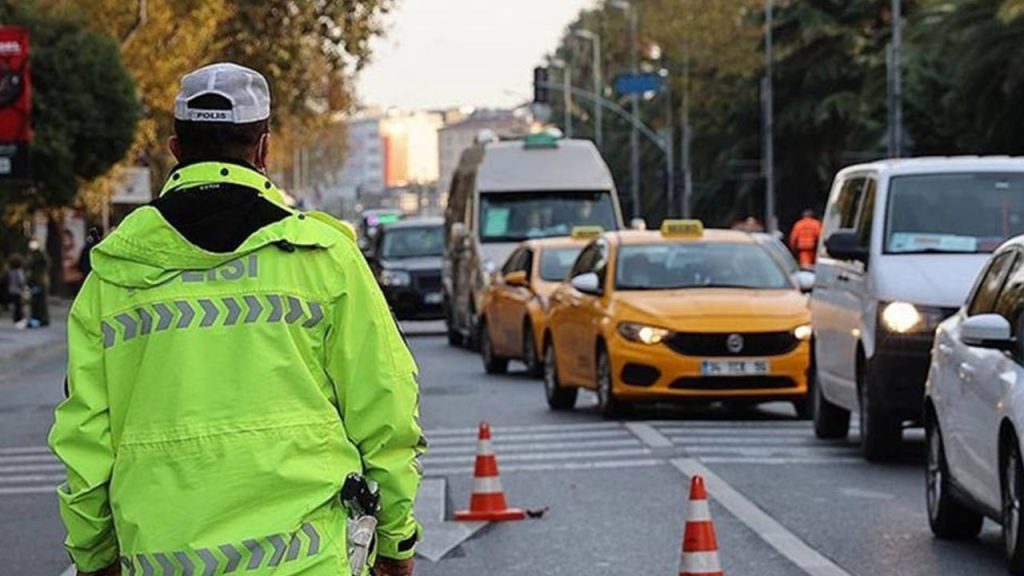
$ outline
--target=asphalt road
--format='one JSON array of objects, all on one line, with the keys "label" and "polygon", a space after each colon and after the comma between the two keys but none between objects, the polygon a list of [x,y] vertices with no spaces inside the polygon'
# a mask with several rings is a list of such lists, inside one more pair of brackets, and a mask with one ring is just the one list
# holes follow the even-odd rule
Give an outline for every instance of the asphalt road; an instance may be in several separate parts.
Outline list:
[{"label": "asphalt road", "polygon": [[[426,576],[511,575],[563,575],[676,574],[685,512],[688,473],[701,472],[708,478],[723,568],[729,575],[919,575],[1004,574],[997,526],[988,523],[980,540],[957,543],[935,541],[929,532],[924,508],[921,434],[915,432],[898,462],[882,466],[860,461],[853,436],[847,442],[822,443],[813,438],[809,423],[796,420],[787,404],[771,405],[758,410],[652,408],[636,414],[626,421],[608,422],[597,415],[587,394],[574,413],[552,413],[546,408],[541,383],[517,375],[486,377],[477,355],[448,347],[441,336],[411,336],[409,341],[422,367],[422,422],[433,448],[423,462],[428,480],[420,506],[438,512],[427,526],[434,547],[455,543],[459,531],[442,522],[441,512],[463,507],[469,501],[477,422],[487,419],[494,427],[494,443],[509,504],[546,513],[540,519],[485,526],[436,562],[420,559],[418,573]],[[0,574],[58,576],[68,565],[52,489],[61,469],[43,449],[53,407],[61,396],[63,358],[55,353],[24,366],[0,368]]]}]

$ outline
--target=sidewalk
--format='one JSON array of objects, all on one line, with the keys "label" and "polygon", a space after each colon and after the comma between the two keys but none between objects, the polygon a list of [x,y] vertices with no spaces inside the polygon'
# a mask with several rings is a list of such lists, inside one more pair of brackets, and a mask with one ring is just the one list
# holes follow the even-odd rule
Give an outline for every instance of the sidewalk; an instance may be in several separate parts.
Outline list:
[{"label": "sidewalk", "polygon": [[51,300],[50,307],[51,324],[44,328],[20,330],[16,329],[10,317],[5,314],[0,320],[0,372],[17,367],[22,363],[62,349],[66,346],[66,322],[70,301],[62,300]]}]

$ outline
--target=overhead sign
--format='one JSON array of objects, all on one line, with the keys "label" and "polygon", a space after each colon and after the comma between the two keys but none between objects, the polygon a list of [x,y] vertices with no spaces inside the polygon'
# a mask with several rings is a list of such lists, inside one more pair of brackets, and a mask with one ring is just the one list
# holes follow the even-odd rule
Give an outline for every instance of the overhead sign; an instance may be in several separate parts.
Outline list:
[{"label": "overhead sign", "polygon": [[664,78],[658,74],[650,73],[643,73],[639,74],[620,74],[615,79],[615,88],[617,92],[624,95],[641,94],[651,92],[655,92],[661,89],[664,83]]},{"label": "overhead sign", "polygon": [[110,203],[118,204],[139,205],[146,204],[152,200],[151,171],[146,167],[133,166],[125,169],[115,188]]},{"label": "overhead sign", "polygon": [[31,79],[29,63],[29,31],[24,27],[0,26],[0,181],[26,180],[30,177],[29,164],[29,145],[31,138]]}]

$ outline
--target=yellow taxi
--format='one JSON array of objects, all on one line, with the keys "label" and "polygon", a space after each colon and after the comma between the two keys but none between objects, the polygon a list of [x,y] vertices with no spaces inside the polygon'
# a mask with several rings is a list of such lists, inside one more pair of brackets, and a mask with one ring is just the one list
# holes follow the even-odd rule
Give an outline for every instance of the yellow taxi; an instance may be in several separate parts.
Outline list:
[{"label": "yellow taxi", "polygon": [[571,237],[559,237],[523,241],[511,254],[484,294],[480,330],[480,350],[486,373],[504,373],[510,360],[522,360],[531,376],[541,376],[543,366],[539,358],[540,338],[545,328],[544,321],[550,296],[566,276],[584,246],[603,232],[602,227],[574,227]]},{"label": "yellow taxi", "polygon": [[596,390],[600,411],[608,417],[636,402],[668,400],[755,402],[791,400],[802,418],[807,415],[808,377],[811,331],[807,298],[775,258],[745,231],[705,230],[699,221],[666,221],[660,231],[607,232],[588,244],[577,258],[566,279],[551,295],[543,341],[544,382],[548,403],[555,411],[574,408],[579,387]]}]

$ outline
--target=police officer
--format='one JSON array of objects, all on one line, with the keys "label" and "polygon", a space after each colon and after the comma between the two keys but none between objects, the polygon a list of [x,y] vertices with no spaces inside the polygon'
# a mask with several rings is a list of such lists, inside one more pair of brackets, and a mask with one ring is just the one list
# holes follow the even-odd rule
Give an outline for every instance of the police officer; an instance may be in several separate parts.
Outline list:
[{"label": "police officer", "polygon": [[67,467],[67,481],[58,488],[60,512],[68,532],[65,544],[80,574],[214,574],[339,576],[352,573],[346,550],[348,511],[337,495],[352,472],[380,485],[375,575],[412,575],[412,558],[420,529],[411,512],[420,480],[418,457],[424,444],[418,422],[416,367],[348,227],[326,216],[296,212],[283,204],[281,193],[266,176],[270,98],[267,82],[257,71],[224,62],[201,68],[183,78],[175,104],[175,133],[169,147],[179,162],[157,200],[135,211],[92,252],[92,270],[72,308],[69,321],[69,396],[57,409],[49,444]]}]

